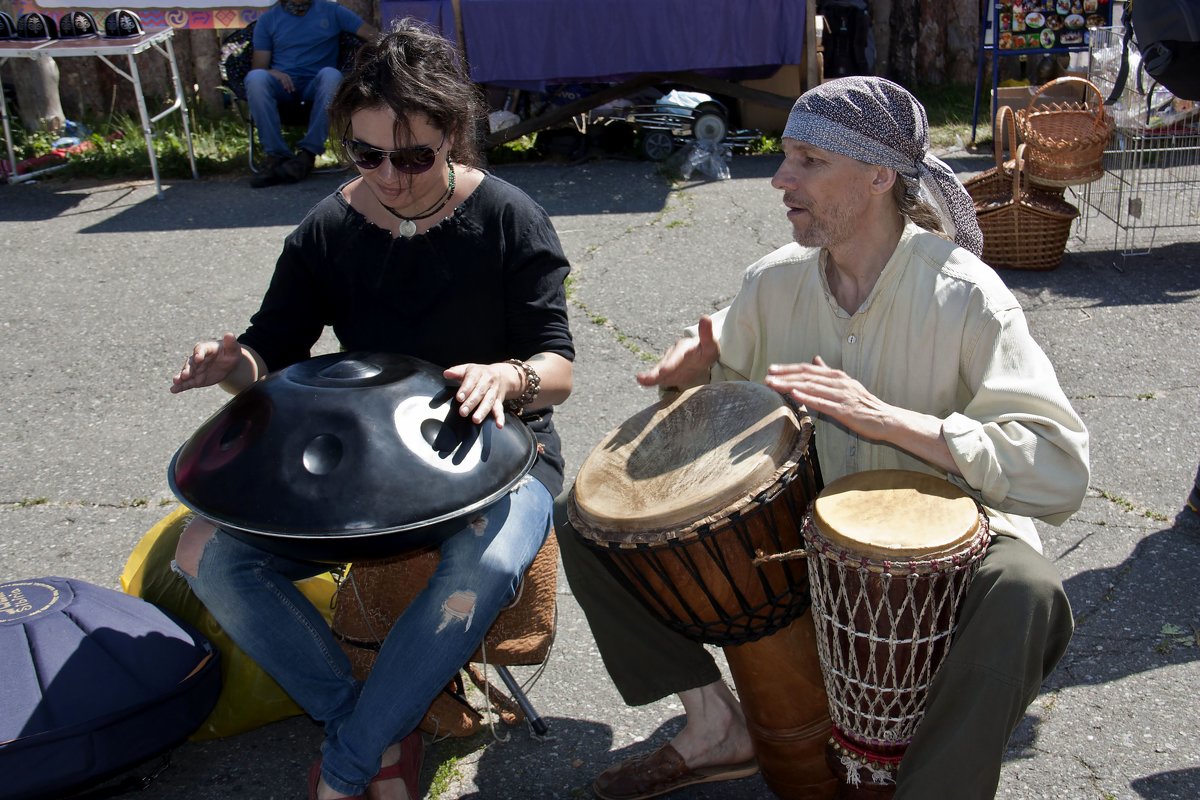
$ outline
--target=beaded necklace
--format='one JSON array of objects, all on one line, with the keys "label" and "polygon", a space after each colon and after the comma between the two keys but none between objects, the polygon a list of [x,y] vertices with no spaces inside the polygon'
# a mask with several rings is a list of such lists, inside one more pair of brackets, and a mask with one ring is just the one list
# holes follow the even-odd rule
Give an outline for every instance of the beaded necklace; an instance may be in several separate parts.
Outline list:
[{"label": "beaded necklace", "polygon": [[455,174],[452,162],[448,162],[449,169],[448,186],[445,194],[429,210],[414,216],[406,216],[401,214],[385,204],[382,204],[386,211],[401,221],[398,228],[398,233],[405,238],[412,238],[417,232],[416,221],[428,218],[435,215],[442,210],[453,197],[455,186]]}]

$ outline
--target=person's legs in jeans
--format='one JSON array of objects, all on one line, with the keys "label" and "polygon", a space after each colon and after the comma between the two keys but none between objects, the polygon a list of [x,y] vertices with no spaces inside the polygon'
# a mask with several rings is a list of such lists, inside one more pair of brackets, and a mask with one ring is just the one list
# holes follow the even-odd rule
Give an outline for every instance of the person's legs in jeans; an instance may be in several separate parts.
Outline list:
[{"label": "person's legs in jeans", "polygon": [[285,160],[291,157],[292,153],[283,137],[278,103],[293,99],[284,89],[281,83],[266,70],[254,69],[246,75],[245,84],[248,105],[262,148],[268,156],[277,160]]},{"label": "person's legs in jeans", "polygon": [[552,497],[543,485],[530,477],[503,498],[473,517],[465,528],[441,544],[438,570],[393,626],[384,641],[354,711],[326,742],[323,751],[322,778],[337,791],[355,793],[363,790],[363,776],[373,776],[380,766],[380,753],[415,729],[434,698],[473,654],[498,614],[514,597],[520,580],[550,531]]},{"label": "person's legs in jeans", "polygon": [[328,107],[342,80],[342,74],[337,68],[325,67],[302,88],[303,100],[311,106],[307,133],[297,146],[317,157],[324,152],[329,131]]},{"label": "person's legs in jeans", "polygon": [[193,576],[182,564],[175,567],[230,638],[315,719],[324,724],[327,735],[352,711],[358,689],[347,657],[332,636],[328,625],[314,605],[295,587],[294,582],[325,572],[331,565],[290,559],[269,553],[218,529],[204,546]]},{"label": "person's legs in jeans", "polygon": [[999,535],[992,543],[969,588],[960,613],[953,643],[930,688],[925,714],[899,767],[896,800],[948,797],[968,799],[994,797],[1007,741],[1049,674],[1065,652],[1074,628],[1070,605],[1055,567],[1025,542]]}]

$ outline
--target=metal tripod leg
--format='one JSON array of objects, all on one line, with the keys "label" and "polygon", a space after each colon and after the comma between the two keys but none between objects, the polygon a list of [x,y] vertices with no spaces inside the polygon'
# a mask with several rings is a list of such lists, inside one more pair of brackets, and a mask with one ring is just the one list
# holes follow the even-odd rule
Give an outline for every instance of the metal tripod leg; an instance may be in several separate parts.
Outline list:
[{"label": "metal tripod leg", "polygon": [[493,665],[505,684],[508,690],[525,715],[535,735],[542,737],[546,736],[549,728],[533,707],[522,689],[507,667],[503,666]]}]

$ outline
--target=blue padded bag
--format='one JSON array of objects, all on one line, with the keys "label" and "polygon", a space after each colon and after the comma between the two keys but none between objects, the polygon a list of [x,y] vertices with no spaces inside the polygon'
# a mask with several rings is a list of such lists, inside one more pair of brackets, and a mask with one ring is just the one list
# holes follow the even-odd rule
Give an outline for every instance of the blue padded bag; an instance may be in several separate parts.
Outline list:
[{"label": "blue padded bag", "polygon": [[215,704],[220,691],[219,654],[203,636],[142,599],[70,578],[47,577],[0,583],[0,651],[5,659],[4,678],[0,683],[0,794],[8,800],[51,797],[99,783],[184,741],[201,724]]}]

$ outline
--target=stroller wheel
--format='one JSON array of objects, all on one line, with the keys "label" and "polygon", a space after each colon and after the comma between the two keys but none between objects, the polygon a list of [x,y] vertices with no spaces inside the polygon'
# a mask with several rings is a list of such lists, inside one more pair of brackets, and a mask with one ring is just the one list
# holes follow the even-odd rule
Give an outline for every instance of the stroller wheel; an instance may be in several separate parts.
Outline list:
[{"label": "stroller wheel", "polygon": [[643,131],[640,146],[642,154],[648,159],[654,161],[661,161],[670,156],[674,149],[673,138],[669,132],[658,130]]},{"label": "stroller wheel", "polygon": [[694,115],[692,128],[694,137],[698,140],[716,143],[721,141],[726,137],[727,127],[723,114],[706,110]]}]

